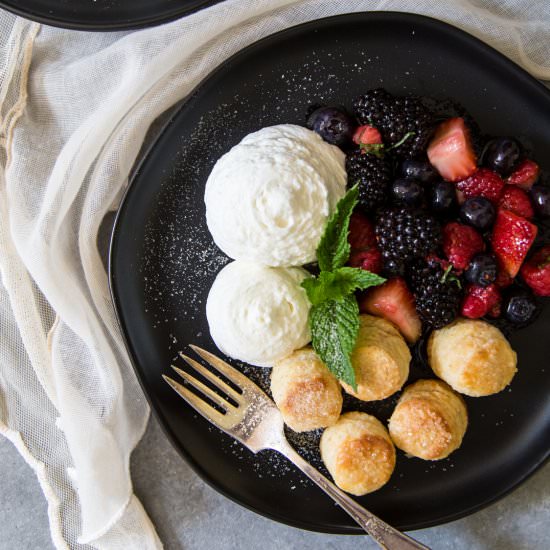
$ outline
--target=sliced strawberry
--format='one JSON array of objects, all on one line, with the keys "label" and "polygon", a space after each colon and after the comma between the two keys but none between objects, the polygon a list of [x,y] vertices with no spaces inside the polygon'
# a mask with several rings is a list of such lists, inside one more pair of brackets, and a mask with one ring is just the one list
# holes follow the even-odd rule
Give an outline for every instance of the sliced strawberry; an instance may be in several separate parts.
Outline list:
[{"label": "sliced strawberry", "polygon": [[550,245],[546,245],[535,253],[521,268],[521,276],[537,296],[550,296]]},{"label": "sliced strawberry", "polygon": [[534,216],[534,211],[529,197],[525,191],[516,186],[506,185],[498,204],[499,208],[507,210],[525,218],[530,219]]},{"label": "sliced strawberry", "polygon": [[518,273],[527,254],[536,237],[538,229],[537,226],[525,219],[507,210],[499,209],[497,214],[492,236],[492,243],[494,254],[502,267],[510,277],[514,278]]},{"label": "sliced strawberry", "polygon": [[378,129],[372,126],[368,125],[363,125],[358,127],[353,136],[353,140],[357,145],[379,144],[383,143],[382,137]]},{"label": "sliced strawberry", "polygon": [[457,222],[451,222],[443,227],[443,251],[456,270],[463,270],[467,268],[473,256],[485,249],[485,245],[482,236],[473,228]]},{"label": "sliced strawberry", "polygon": [[461,312],[462,316],[472,319],[476,319],[486,315],[497,316],[500,312],[501,294],[499,289],[494,283],[486,287],[474,285],[469,285],[466,289],[462,305]]},{"label": "sliced strawberry", "polygon": [[476,168],[476,156],[471,141],[468,129],[463,118],[451,118],[440,124],[437,128],[431,142],[428,147],[427,152],[430,163],[435,167],[444,179],[450,181],[459,181],[465,179],[475,172]]},{"label": "sliced strawberry", "polygon": [[530,190],[531,188],[537,181],[540,173],[540,169],[537,163],[529,159],[524,159],[518,166],[510,176],[506,179],[506,183],[509,184],[515,185],[525,190]]},{"label": "sliced strawberry", "polygon": [[353,267],[358,267],[376,273],[382,272],[383,262],[381,253],[378,248],[374,226],[370,220],[360,212],[356,211],[352,215],[350,220],[348,240],[351,247],[351,252],[348,264]]},{"label": "sliced strawberry", "polygon": [[395,324],[410,344],[415,343],[420,336],[422,327],[421,322],[416,311],[414,299],[403,278],[397,277],[387,281],[383,285],[370,289],[360,301],[360,310],[365,313],[383,317]]},{"label": "sliced strawberry", "polygon": [[505,184],[501,177],[495,172],[486,168],[481,168],[467,178],[456,183],[457,188],[460,193],[459,198],[461,203],[466,199],[480,196],[486,198],[496,204],[502,194]]}]

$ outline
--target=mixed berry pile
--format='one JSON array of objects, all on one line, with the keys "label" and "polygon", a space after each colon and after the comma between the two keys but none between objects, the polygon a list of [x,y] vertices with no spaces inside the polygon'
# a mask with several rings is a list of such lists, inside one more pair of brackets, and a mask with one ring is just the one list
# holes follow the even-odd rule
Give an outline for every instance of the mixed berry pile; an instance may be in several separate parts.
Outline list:
[{"label": "mixed berry pile", "polygon": [[363,311],[386,316],[396,323],[411,343],[417,339],[422,329],[441,328],[460,316],[468,318],[502,318],[517,326],[524,326],[533,321],[540,308],[537,296],[550,296],[550,244],[540,243],[539,225],[550,216],[550,187],[541,182],[539,167],[515,137],[496,137],[483,140],[475,123],[468,115],[443,118],[430,110],[426,101],[416,96],[397,97],[382,89],[374,89],[353,101],[353,115],[339,107],[316,106],[307,115],[307,126],[328,142],[338,146],[345,152],[349,186],[359,185],[359,208],[353,213],[350,225],[351,265],[388,277],[388,282],[368,293],[360,302]]}]

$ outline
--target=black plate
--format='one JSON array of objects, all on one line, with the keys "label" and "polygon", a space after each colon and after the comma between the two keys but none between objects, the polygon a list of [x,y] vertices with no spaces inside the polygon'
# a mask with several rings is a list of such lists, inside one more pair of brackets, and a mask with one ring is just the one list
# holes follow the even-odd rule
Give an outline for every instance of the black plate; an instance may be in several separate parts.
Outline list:
[{"label": "black plate", "polygon": [[173,20],[208,6],[215,4],[222,0],[0,0],[0,7],[27,18],[50,25],[72,29],[96,31],[106,31],[132,29],[151,26]]},{"label": "black plate", "polygon": [[[205,317],[205,299],[217,272],[228,260],[215,247],[206,228],[203,198],[204,183],[216,159],[248,133],[270,124],[303,122],[307,105],[318,102],[347,104],[362,91],[381,85],[396,93],[410,93],[459,99],[488,133],[521,135],[546,170],[550,169],[550,94],[536,80],[492,49],[459,30],[430,18],[398,13],[370,13],[324,19],[290,29],[260,41],[231,58],[207,78],[171,120],[142,163],[121,206],[113,235],[110,271],[112,293],[130,355],[149,401],[175,446],[205,480],[235,501],[273,519],[312,530],[336,533],[361,533],[352,520],[275,453],[263,452],[256,457],[195,415],[161,379],[178,351],[191,342],[215,351]],[[467,400],[471,423],[461,448],[445,460],[433,463],[407,458],[400,451],[394,476],[382,490],[358,500],[390,523],[404,529],[427,527],[464,516],[499,498],[523,481],[548,457],[550,428],[550,378],[548,374],[550,307],[530,329],[515,332],[510,339],[519,357],[519,371],[510,388],[496,396]],[[291,439],[314,464],[319,463],[314,437]],[[395,398],[362,407],[384,420],[389,416]],[[241,366],[252,377],[265,385],[268,370]],[[429,370],[416,361],[411,378],[431,376]]]}]

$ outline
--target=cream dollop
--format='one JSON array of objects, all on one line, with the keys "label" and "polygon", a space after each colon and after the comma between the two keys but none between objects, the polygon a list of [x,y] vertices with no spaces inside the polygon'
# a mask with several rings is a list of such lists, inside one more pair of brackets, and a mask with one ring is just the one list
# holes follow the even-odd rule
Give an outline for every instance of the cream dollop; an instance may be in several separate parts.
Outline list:
[{"label": "cream dollop", "polygon": [[309,274],[301,268],[274,268],[241,261],[236,261],[227,265],[220,271],[211,288],[207,301],[206,310],[211,336],[220,350],[230,357],[258,366],[269,366],[310,342],[308,319],[310,305],[305,292],[299,283]]},{"label": "cream dollop", "polygon": [[231,258],[250,261],[272,266],[286,266],[301,265],[315,260],[315,253],[326,222],[346,188],[345,156],[340,149],[323,141],[316,133],[296,125],[285,124],[264,128],[247,136],[217,161],[206,183],[205,196],[207,225],[217,246]]}]

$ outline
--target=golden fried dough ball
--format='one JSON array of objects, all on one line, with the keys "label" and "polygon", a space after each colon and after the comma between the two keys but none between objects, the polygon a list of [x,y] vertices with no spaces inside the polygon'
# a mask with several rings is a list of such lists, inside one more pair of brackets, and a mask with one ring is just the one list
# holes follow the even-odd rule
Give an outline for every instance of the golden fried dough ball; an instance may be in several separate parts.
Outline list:
[{"label": "golden fried dough ball", "polygon": [[397,329],[391,322],[379,317],[363,314],[360,318],[360,327],[355,347],[351,357],[351,362],[355,370],[357,385],[357,392],[347,384],[341,382],[346,392],[364,401],[371,401],[384,399],[401,389],[408,377],[411,355],[405,340]]},{"label": "golden fried dough ball", "polygon": [[405,389],[389,421],[389,429],[391,438],[396,446],[411,455],[427,460],[438,460],[446,457],[460,446],[467,427],[468,420],[466,407],[461,396],[456,393],[445,383],[439,380],[420,380]]},{"label": "golden fried dough ball", "polygon": [[510,345],[499,329],[488,323],[480,320],[459,319],[453,323],[439,330],[433,332],[428,343],[428,357],[430,365],[436,375],[448,383],[453,389],[468,396],[477,397],[489,395],[500,392],[510,383],[516,372],[517,357]]},{"label": "golden fried dough ball", "polygon": [[295,431],[300,432],[307,431],[332,425],[338,420],[341,411],[343,398],[341,388],[336,378],[319,358],[310,346],[296,351],[286,358],[275,363],[271,376],[271,390],[275,402],[282,414],[286,424]]},{"label": "golden fried dough ball", "polygon": [[338,487],[345,491],[357,496],[372,492],[383,486],[390,478],[395,466],[395,448],[384,425],[374,417],[363,412],[349,412],[342,415],[336,424],[326,429],[321,437],[320,446],[321,455],[324,463]]}]

